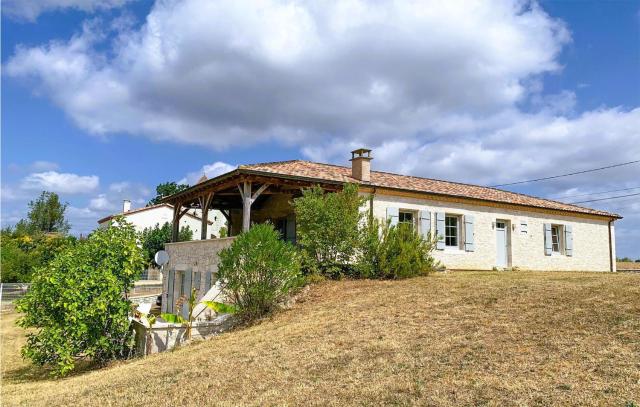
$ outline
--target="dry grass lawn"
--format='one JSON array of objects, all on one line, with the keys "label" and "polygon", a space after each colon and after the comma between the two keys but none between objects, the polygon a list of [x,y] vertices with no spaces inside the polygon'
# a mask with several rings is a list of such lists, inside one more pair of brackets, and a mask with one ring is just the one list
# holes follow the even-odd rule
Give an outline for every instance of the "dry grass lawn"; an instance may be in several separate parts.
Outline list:
[{"label": "dry grass lawn", "polygon": [[253,326],[170,352],[86,372],[61,380],[53,380],[21,361],[16,351],[24,340],[20,331],[12,325],[15,315],[2,315],[2,405],[369,405],[373,404],[422,405],[609,405],[613,406],[640,405],[640,274],[498,272],[494,273],[451,273],[394,282],[374,281],[325,282],[313,287],[295,306]]},{"label": "dry grass lawn", "polygon": [[636,262],[617,262],[617,270],[633,270],[640,271],[640,263]]}]

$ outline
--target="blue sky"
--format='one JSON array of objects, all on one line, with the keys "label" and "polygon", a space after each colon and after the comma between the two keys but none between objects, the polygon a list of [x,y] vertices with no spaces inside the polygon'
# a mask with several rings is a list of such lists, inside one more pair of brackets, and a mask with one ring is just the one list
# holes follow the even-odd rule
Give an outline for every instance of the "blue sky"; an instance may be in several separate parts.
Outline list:
[{"label": "blue sky", "polygon": [[[301,158],[346,165],[350,149],[364,145],[374,149],[374,169],[488,185],[553,175],[640,159],[640,1],[612,2],[521,2],[402,5],[380,2],[341,2],[319,9],[313,3],[266,1],[259,4],[236,2],[121,0],[48,2],[9,0],[2,2],[2,225],[11,225],[25,215],[27,202],[43,187],[58,191],[67,203],[74,234],[90,232],[100,217],[117,210],[126,197],[139,207],[151,197],[156,183],[195,179],[203,172],[213,175],[243,163]],[[517,191],[571,202],[578,195],[640,186],[640,164],[512,188]],[[640,258],[640,200],[633,197],[591,204],[623,214],[616,231],[619,255]],[[586,199],[620,195],[614,193],[580,197]]]}]

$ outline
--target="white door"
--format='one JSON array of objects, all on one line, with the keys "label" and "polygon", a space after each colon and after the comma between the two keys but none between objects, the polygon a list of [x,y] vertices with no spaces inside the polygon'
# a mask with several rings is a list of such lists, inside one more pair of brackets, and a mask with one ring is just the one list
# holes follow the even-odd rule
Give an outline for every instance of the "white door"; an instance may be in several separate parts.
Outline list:
[{"label": "white door", "polygon": [[502,221],[496,221],[497,254],[496,267],[507,267],[508,261],[508,253],[507,248],[508,244],[507,227],[506,222]]}]

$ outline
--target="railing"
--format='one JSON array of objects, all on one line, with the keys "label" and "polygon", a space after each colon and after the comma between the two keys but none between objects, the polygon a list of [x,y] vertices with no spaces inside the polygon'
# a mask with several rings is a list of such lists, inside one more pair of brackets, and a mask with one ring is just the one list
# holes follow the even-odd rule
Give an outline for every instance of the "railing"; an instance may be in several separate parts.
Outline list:
[{"label": "railing", "polygon": [[149,295],[154,294],[158,295],[162,293],[163,286],[162,281],[155,281],[151,280],[147,281],[141,280],[134,283],[134,288],[129,292],[129,296],[132,297],[144,295]]},{"label": "railing", "polygon": [[140,280],[148,280],[161,281],[162,279],[162,274],[161,270],[152,268],[151,268],[144,270],[141,276]]},{"label": "railing", "polygon": [[[0,297],[2,308],[13,308],[14,302],[25,295],[29,289],[30,284],[26,283],[0,283]],[[162,280],[142,280],[136,282],[133,289],[130,291],[129,296],[133,297],[149,295],[158,295],[162,293]]]},{"label": "railing", "polygon": [[0,300],[2,309],[8,308],[12,309],[14,301],[24,296],[27,292],[29,288],[30,284],[24,283],[0,283]]}]

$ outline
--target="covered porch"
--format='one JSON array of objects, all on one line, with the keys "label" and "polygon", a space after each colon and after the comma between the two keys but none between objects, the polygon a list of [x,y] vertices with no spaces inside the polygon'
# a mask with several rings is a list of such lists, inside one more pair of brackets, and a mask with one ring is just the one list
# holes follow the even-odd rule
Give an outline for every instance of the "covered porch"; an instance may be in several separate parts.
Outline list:
[{"label": "covered porch", "polygon": [[[172,242],[177,242],[180,220],[189,210],[200,209],[202,214],[201,240],[208,239],[205,226],[208,221],[209,210],[219,210],[226,219],[227,229],[227,236],[232,237],[248,230],[253,223],[271,222],[286,241],[296,242],[295,214],[292,205],[293,199],[302,195],[302,190],[319,184],[316,180],[306,180],[295,177],[286,177],[273,174],[256,174],[241,168],[236,170],[213,179],[204,179],[192,187],[182,192],[166,198],[164,202],[173,205]],[[342,187],[337,184],[322,184],[323,189],[334,191]]]},{"label": "covered porch", "polygon": [[[237,235],[249,229],[251,224],[271,222],[281,234],[282,238],[293,243],[296,243],[296,222],[292,202],[297,197],[301,196],[304,189],[318,184],[325,190],[334,191],[342,188],[342,184],[336,183],[319,184],[317,180],[271,174],[265,174],[241,168],[209,180],[205,179],[188,189],[163,200],[174,207],[173,218],[172,241],[164,246],[169,255],[169,261],[165,266],[163,282],[162,312],[176,312],[179,299],[187,297],[194,287],[198,290],[198,301],[213,300],[219,295],[219,288],[215,286],[220,251],[229,246]],[[182,216],[192,209],[201,209],[203,225],[207,222],[209,210],[218,209],[227,219],[228,237],[212,239],[203,232],[201,240],[178,242],[178,228]],[[199,305],[194,315],[199,318],[206,318],[205,306]],[[182,306],[181,313],[186,317],[187,308]]]}]

